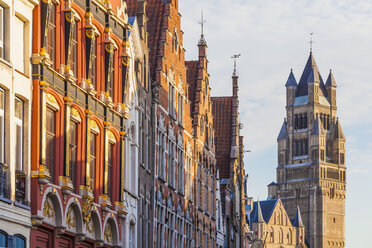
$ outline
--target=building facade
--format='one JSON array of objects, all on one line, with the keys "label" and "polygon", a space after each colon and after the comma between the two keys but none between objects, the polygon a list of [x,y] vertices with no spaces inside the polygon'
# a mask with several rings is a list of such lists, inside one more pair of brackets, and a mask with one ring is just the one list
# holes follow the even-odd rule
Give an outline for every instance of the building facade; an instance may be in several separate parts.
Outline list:
[{"label": "building facade", "polygon": [[31,188],[31,212],[32,216],[31,247],[117,247],[122,246],[135,247],[137,242],[138,180],[138,168],[137,164],[139,116],[136,110],[139,106],[135,62],[143,52],[139,40],[139,28],[134,21],[130,23],[124,1],[68,0],[63,1],[41,0],[33,13],[32,77],[33,82],[32,123]]},{"label": "building facade", "polygon": [[235,66],[232,78],[232,86],[233,92],[232,96],[220,97],[212,97],[214,122],[215,135],[217,166],[220,172],[221,184],[221,192],[223,214],[226,227],[225,245],[228,247],[243,247],[244,241],[246,237],[245,195],[244,189],[245,177],[243,158],[243,138],[240,134],[239,111],[238,88],[238,77]]},{"label": "building facade", "polygon": [[194,215],[194,239],[196,242],[196,247],[215,247],[217,235],[216,222],[216,196],[217,170],[215,154],[214,133],[213,117],[212,112],[212,103],[210,94],[211,90],[209,79],[207,53],[207,44],[202,32],[198,45],[198,60],[190,61],[186,61],[187,70],[188,98],[191,103],[191,107],[190,116],[192,123],[193,142],[194,176],[193,182],[195,195],[193,200],[195,212]]},{"label": "building facade", "polygon": [[300,207],[306,232],[306,238],[312,248],[323,247],[345,247],[345,206],[346,184],[345,149],[345,137],[337,115],[336,92],[336,83],[331,70],[325,84],[322,78],[311,52],[298,84],[292,72],[291,72],[286,84],[287,98],[286,110],[287,114],[278,137],[278,154],[277,183],[269,184],[269,196],[273,198],[281,198],[289,216],[293,217],[296,213],[297,205]]},{"label": "building facade", "polygon": [[274,200],[258,201],[253,203],[253,208],[251,213],[249,222],[253,235],[251,244],[253,248],[259,248],[263,247],[272,248],[308,248],[305,244],[305,228],[303,224],[299,208],[298,207],[294,218],[290,219],[280,199],[276,199]]},{"label": "building facade", "polygon": [[10,1],[6,0],[0,2],[0,72],[1,76],[0,85],[0,213],[0,247],[30,247],[31,214],[30,207],[30,203],[31,199],[30,194],[31,189],[30,185],[31,165],[31,115],[32,89],[31,70],[32,66],[30,62],[32,43],[32,31],[33,22],[32,13],[38,1],[29,0],[19,1]]}]

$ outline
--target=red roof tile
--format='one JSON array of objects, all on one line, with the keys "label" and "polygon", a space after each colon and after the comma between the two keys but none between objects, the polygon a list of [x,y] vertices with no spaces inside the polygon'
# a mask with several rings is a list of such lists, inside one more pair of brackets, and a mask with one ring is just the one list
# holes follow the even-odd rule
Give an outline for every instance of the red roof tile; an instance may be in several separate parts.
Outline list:
[{"label": "red roof tile", "polygon": [[232,135],[232,103],[233,97],[211,97],[213,105],[212,110],[214,118],[214,124],[216,143],[216,151],[217,165],[220,171],[220,178],[230,178],[230,158]]}]

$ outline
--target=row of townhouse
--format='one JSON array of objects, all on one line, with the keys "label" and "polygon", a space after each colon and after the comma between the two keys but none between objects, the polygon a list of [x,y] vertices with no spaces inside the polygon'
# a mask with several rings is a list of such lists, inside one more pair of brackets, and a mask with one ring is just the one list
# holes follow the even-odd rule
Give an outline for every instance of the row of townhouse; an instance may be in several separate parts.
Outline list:
[{"label": "row of townhouse", "polygon": [[[203,33],[198,43],[198,60],[186,62],[178,0],[0,0],[0,247],[231,247],[242,247],[244,220],[238,217],[244,215],[244,191],[239,180],[244,172],[241,155],[218,163],[216,145],[219,139],[214,129],[220,120],[214,110],[208,71],[207,46]],[[230,139],[230,150],[242,149],[242,139],[238,138],[238,101],[227,103],[225,107],[230,108],[231,132],[220,140]],[[224,192],[220,192],[220,174],[222,181],[231,181],[228,186],[221,184]],[[221,174],[225,167],[234,172]]]}]

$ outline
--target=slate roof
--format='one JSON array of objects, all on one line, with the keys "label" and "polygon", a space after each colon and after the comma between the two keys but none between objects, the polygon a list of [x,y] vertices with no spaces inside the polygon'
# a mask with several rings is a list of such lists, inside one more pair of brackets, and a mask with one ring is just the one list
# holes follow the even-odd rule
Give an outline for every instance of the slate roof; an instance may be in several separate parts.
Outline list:
[{"label": "slate roof", "polygon": [[304,226],[301,215],[299,206],[297,206],[296,216],[295,217],[292,224],[294,225],[292,226],[299,227],[304,227]]},{"label": "slate roof", "polygon": [[292,68],[286,83],[285,85],[286,87],[293,86],[297,86],[297,82],[293,73]]},{"label": "slate roof", "polygon": [[220,171],[220,178],[230,178],[230,164],[229,166],[230,158],[231,145],[232,137],[231,139],[232,127],[232,96],[226,97],[212,97],[212,111],[214,118],[214,125],[216,141],[216,152],[217,166]]},{"label": "slate roof", "polygon": [[337,85],[333,75],[332,70],[330,70],[330,72],[326,82],[326,85],[327,87],[330,86],[336,87]]},{"label": "slate roof", "polygon": [[338,119],[337,117],[337,119],[334,131],[333,132],[333,139],[345,139],[345,136],[342,128]]},{"label": "slate roof", "polygon": [[272,199],[274,200],[269,200],[261,201],[260,204],[260,208],[258,208],[258,203],[257,201],[253,203],[253,210],[251,213],[250,220],[251,218],[251,223],[249,224],[256,223],[259,221],[259,210],[261,210],[261,213],[264,221],[267,223],[270,219],[272,215],[277,203],[280,200],[278,199]]},{"label": "slate roof", "polygon": [[308,82],[311,78],[315,78],[315,79],[319,78],[319,86],[321,90],[320,93],[321,96],[325,96],[326,98],[327,94],[326,89],[322,78],[319,72],[317,65],[313,56],[312,52],[310,52],[310,54],[306,64],[299,82],[297,88],[296,95],[297,97],[302,96],[308,95]]},{"label": "slate roof", "polygon": [[281,129],[277,138],[278,142],[280,140],[287,139],[289,138],[286,125],[287,125],[287,121],[285,120],[284,119]]},{"label": "slate roof", "polygon": [[277,186],[278,184],[273,181],[274,182],[272,182],[267,186]]}]

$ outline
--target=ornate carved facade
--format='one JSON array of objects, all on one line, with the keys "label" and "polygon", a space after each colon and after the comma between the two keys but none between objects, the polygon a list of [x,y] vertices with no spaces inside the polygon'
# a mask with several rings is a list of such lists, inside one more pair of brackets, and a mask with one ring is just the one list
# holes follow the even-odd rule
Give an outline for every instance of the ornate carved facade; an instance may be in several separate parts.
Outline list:
[{"label": "ornate carved facade", "polygon": [[293,217],[296,212],[297,205],[300,206],[306,232],[306,238],[311,247],[345,247],[345,206],[346,184],[345,149],[345,137],[337,116],[336,93],[336,83],[331,70],[325,84],[323,80],[311,52],[298,84],[291,71],[286,85],[287,93],[287,117],[284,121],[278,137],[278,154],[277,183],[269,184],[269,196],[275,198],[281,198],[289,216]]}]

